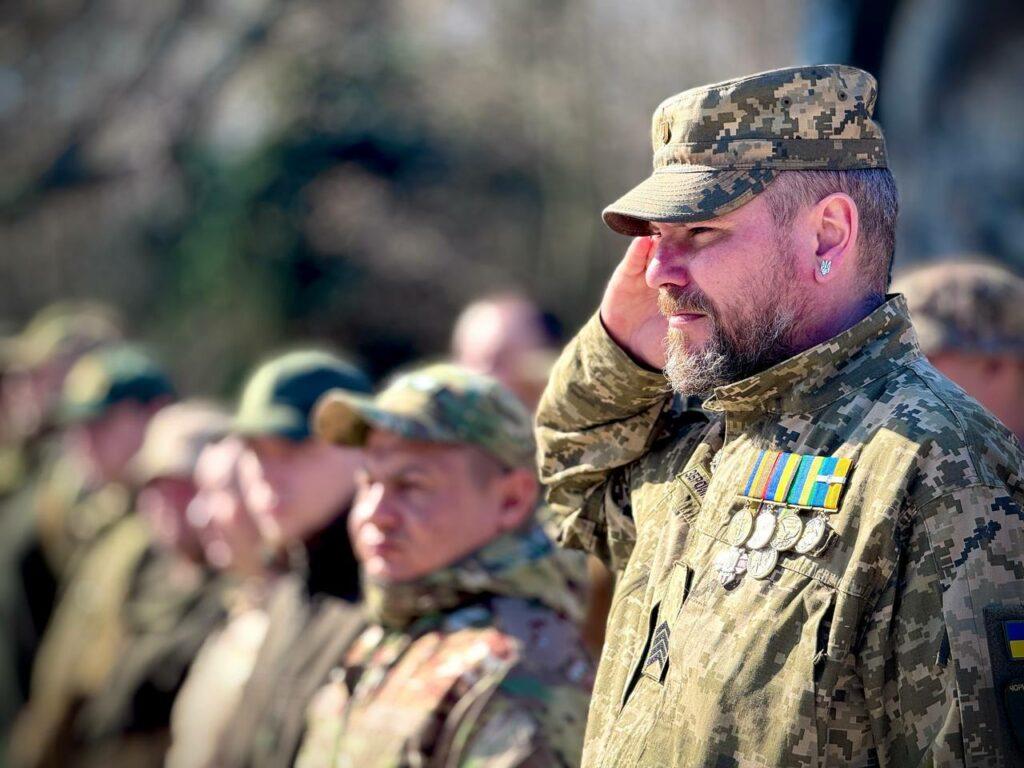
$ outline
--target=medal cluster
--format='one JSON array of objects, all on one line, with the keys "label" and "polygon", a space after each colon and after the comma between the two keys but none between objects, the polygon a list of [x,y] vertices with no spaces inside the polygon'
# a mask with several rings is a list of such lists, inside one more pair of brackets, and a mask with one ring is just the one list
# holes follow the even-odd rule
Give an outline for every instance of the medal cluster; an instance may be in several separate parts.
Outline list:
[{"label": "medal cluster", "polygon": [[730,546],[717,557],[715,563],[721,584],[728,586],[738,581],[746,572],[756,579],[766,579],[775,569],[782,553],[793,551],[799,554],[817,556],[823,553],[830,539],[830,530],[824,514],[820,512],[805,520],[797,509],[762,502],[758,507],[750,506],[737,511],[732,517],[725,532],[726,541]]}]

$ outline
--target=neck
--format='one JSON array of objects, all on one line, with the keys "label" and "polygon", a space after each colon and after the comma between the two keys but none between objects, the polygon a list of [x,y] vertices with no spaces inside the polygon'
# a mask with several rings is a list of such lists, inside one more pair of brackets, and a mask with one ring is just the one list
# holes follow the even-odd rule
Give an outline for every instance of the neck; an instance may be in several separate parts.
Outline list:
[{"label": "neck", "polygon": [[828,303],[829,312],[813,319],[797,335],[793,353],[802,352],[829,340],[860,322],[885,302],[884,296],[870,295],[860,297],[853,301],[848,300],[842,304]]}]

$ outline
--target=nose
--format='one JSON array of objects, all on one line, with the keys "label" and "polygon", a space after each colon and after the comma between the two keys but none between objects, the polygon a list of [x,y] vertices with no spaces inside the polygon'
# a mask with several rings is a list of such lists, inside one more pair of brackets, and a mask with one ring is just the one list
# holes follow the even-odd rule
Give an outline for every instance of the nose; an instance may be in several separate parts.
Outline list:
[{"label": "nose", "polygon": [[691,279],[688,269],[685,248],[677,243],[663,237],[655,242],[654,251],[649,260],[645,274],[645,281],[649,288],[657,290],[664,286],[684,287],[690,283]]},{"label": "nose", "polygon": [[362,523],[371,523],[380,530],[390,530],[395,528],[398,522],[396,513],[385,491],[384,483],[374,483],[361,493],[353,511]]}]

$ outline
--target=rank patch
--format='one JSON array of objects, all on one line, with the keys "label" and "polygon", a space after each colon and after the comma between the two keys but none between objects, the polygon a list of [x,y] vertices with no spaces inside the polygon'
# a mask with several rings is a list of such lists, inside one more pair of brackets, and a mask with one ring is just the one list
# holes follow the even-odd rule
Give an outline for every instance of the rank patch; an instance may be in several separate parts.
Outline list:
[{"label": "rank patch", "polygon": [[644,663],[643,674],[660,682],[668,660],[670,629],[667,621],[663,621],[657,627],[651,640],[651,646]]}]

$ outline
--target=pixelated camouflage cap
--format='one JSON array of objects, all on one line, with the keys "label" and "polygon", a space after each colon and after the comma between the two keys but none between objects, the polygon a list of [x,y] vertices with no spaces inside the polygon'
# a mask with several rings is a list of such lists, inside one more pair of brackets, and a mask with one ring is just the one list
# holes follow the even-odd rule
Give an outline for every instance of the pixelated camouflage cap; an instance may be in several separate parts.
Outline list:
[{"label": "pixelated camouflage cap", "polygon": [[354,364],[332,353],[323,350],[308,349],[289,352],[271,359],[260,366],[245,385],[231,431],[247,437],[276,436],[298,442],[310,437],[310,414],[316,402],[327,391],[337,389],[355,393],[372,393],[372,384],[367,374]]},{"label": "pixelated camouflage cap", "polygon": [[974,261],[964,262],[944,262],[916,269],[899,276],[893,284],[893,291],[904,294],[923,350],[927,354],[949,351],[1018,355],[1024,357],[1024,280],[1001,266]]},{"label": "pixelated camouflage cap", "polygon": [[57,414],[58,423],[65,425],[87,421],[103,416],[111,407],[123,402],[134,402],[145,404],[175,396],[175,390],[163,368],[146,352],[137,346],[120,344],[100,348],[87,353],[78,359],[65,378]]},{"label": "pixelated camouflage cap", "polygon": [[687,90],[664,101],[655,111],[652,119],[653,174],[603,211],[603,219],[614,231],[633,236],[650,234],[649,222],[691,222],[714,218],[742,206],[765,189],[781,170],[845,170],[887,167],[886,147],[881,129],[872,118],[877,92],[876,80],[866,71],[843,65],[818,65],[780,69]]},{"label": "pixelated camouflage cap", "polygon": [[97,302],[81,301],[68,301],[51,304],[39,311],[18,335],[6,339],[1,349],[5,365],[14,369],[31,369],[57,357],[82,354],[103,344],[118,341],[122,338],[119,318],[109,306]]},{"label": "pixelated camouflage cap", "polygon": [[375,397],[361,397],[342,392],[330,392],[318,403],[314,416],[314,428],[319,435],[328,441],[349,445],[362,445],[371,429],[379,429],[397,434],[409,440],[450,444],[465,444],[478,446],[508,467],[531,466],[534,460],[532,417],[515,395],[496,380],[454,364],[440,363],[419,368],[399,376]]}]

